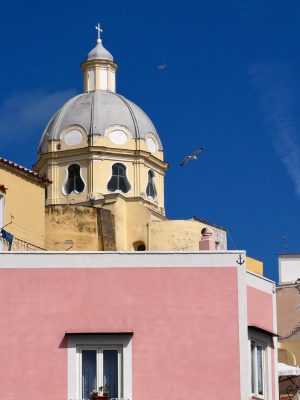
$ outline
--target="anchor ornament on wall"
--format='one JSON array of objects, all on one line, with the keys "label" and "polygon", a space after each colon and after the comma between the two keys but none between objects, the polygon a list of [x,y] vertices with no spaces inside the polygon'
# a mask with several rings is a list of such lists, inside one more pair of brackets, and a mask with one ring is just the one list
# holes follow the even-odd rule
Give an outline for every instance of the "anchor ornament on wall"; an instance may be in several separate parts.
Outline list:
[{"label": "anchor ornament on wall", "polygon": [[238,260],[235,261],[240,265],[243,265],[245,263],[245,259],[242,258],[241,254],[239,254]]}]

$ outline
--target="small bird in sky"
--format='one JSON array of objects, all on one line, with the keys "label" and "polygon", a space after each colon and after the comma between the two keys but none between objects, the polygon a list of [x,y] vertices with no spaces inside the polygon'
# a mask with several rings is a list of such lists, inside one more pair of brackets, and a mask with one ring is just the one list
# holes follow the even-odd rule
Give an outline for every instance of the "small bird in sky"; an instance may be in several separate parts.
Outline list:
[{"label": "small bird in sky", "polygon": [[204,147],[200,147],[189,155],[184,158],[179,165],[179,166],[183,166],[184,165],[191,160],[197,160],[197,155],[204,150]]},{"label": "small bird in sky", "polygon": [[283,243],[285,250],[288,250],[289,249],[288,242],[288,236],[284,235],[285,236],[282,236],[281,240]]},{"label": "small bird in sky", "polygon": [[161,65],[157,65],[157,69],[162,70],[166,69],[167,67],[167,65],[165,64],[159,64]]}]

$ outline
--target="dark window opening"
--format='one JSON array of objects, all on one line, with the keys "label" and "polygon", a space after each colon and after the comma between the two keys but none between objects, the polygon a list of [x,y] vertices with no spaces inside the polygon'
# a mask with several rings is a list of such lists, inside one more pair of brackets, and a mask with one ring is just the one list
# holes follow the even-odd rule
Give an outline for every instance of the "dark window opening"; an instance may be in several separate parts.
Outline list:
[{"label": "dark window opening", "polygon": [[120,364],[120,350],[116,349],[105,349],[100,347],[92,349],[81,349],[81,369],[82,373],[81,380],[81,399],[88,400],[91,398],[91,392],[98,389],[101,386],[108,386],[109,397],[118,398],[119,394],[119,385],[121,376],[119,376]]},{"label": "dark window opening", "polygon": [[68,179],[66,184],[65,185],[65,190],[66,194],[69,194],[73,192],[81,193],[84,189],[85,186],[83,181],[80,175],[80,166],[76,164],[73,164],[68,167]]},{"label": "dark window opening", "polygon": [[133,247],[134,251],[144,251],[146,250],[146,246],[144,242],[142,241],[137,241],[133,243]]},{"label": "dark window opening", "polygon": [[146,189],[146,193],[148,197],[152,197],[152,199],[156,199],[157,194],[155,186],[155,179],[154,172],[151,170],[149,170],[148,173],[148,183]]},{"label": "dark window opening", "polygon": [[126,168],[124,165],[120,164],[117,163],[112,166],[112,176],[108,183],[107,187],[109,191],[114,192],[117,190],[123,191],[121,192],[126,193],[130,190],[131,187],[126,175]]}]

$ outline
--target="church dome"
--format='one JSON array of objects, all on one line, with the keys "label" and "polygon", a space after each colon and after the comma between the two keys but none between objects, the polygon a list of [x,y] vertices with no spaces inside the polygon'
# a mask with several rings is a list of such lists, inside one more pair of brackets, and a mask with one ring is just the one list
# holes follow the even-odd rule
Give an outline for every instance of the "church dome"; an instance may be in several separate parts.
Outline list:
[{"label": "church dome", "polygon": [[158,134],[152,122],[145,112],[135,104],[116,92],[116,72],[118,67],[112,56],[102,45],[100,23],[95,27],[98,32],[97,45],[88,54],[81,66],[83,73],[83,92],[67,101],[51,118],[42,135],[38,151],[38,160],[34,167],[41,176],[45,176],[53,183],[47,188],[46,199],[47,205],[80,204],[87,204],[92,207],[96,204],[109,204],[114,208],[126,199],[135,201],[156,213],[164,215],[164,193],[163,188],[165,172],[168,166],[164,161],[162,145]]},{"label": "church dome", "polygon": [[103,46],[101,41],[99,40],[97,43],[97,44],[88,54],[87,60],[104,60],[113,61],[113,57]]},{"label": "church dome", "polygon": [[88,135],[97,135],[104,136],[107,129],[112,126],[117,125],[126,127],[130,132],[133,138],[146,140],[149,134],[154,136],[157,140],[159,149],[162,150],[161,142],[157,132],[153,124],[144,111],[135,104],[117,93],[103,90],[97,90],[81,94],[74,97],[64,104],[61,108],[50,120],[43,133],[38,152],[42,152],[41,144],[47,141],[56,140],[60,140],[62,132],[67,128],[74,125],[81,126],[85,130]]}]

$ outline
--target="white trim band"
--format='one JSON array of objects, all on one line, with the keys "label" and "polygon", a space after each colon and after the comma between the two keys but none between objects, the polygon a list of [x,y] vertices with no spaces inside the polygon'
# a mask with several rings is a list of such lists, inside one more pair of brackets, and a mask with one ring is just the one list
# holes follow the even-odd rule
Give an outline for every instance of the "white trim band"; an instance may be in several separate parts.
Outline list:
[{"label": "white trim band", "polygon": [[197,252],[130,252],[132,253],[124,252],[20,252],[16,253],[6,252],[0,252],[0,268],[83,268],[119,268],[160,267],[229,267],[244,268],[237,264],[238,257],[240,254],[245,258],[245,251],[223,252],[210,252]]}]

